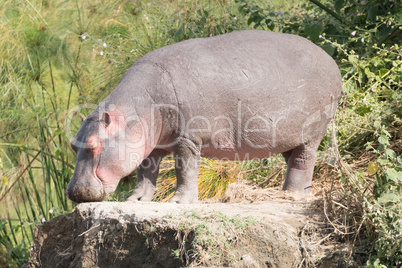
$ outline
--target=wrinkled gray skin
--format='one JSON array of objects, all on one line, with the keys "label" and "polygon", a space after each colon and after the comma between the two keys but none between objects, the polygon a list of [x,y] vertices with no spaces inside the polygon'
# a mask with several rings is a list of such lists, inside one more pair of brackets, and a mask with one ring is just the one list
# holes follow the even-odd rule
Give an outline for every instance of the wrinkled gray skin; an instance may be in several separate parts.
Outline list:
[{"label": "wrinkled gray skin", "polygon": [[240,31],[214,37],[189,40],[155,50],[142,57],[128,70],[112,93],[84,121],[72,143],[72,148],[77,152],[77,161],[74,173],[67,190],[68,197],[75,202],[96,201],[103,200],[114,191],[120,179],[137,169],[137,185],[129,200],[150,201],[154,193],[160,162],[166,155],[173,154],[176,162],[177,189],[170,202],[189,203],[198,201],[198,188],[197,183],[201,156],[215,159],[238,160],[259,159],[282,153],[288,166],[283,189],[305,194],[310,192],[317,149],[335,112],[341,93],[341,76],[336,63],[323,50],[304,38],[292,35],[261,31]]}]

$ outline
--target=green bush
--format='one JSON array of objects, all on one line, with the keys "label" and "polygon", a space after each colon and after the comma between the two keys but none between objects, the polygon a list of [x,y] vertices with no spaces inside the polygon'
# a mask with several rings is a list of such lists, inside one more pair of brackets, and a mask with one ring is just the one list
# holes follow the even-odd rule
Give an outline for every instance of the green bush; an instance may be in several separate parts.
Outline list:
[{"label": "green bush", "polygon": [[[399,1],[349,1],[339,0],[332,2],[309,1],[294,6],[296,13],[277,11],[268,4],[264,6],[249,0],[237,0],[240,12],[248,18],[247,24],[254,28],[261,28],[302,35],[319,45],[338,62],[343,78],[343,86],[344,96],[341,102],[341,109],[337,117],[337,141],[341,155],[350,157],[342,160],[345,164],[364,157],[368,154],[373,155],[372,160],[363,168],[348,169],[349,174],[344,174],[342,180],[348,190],[344,195],[352,195],[354,200],[367,206],[358,209],[362,212],[361,223],[367,227],[359,230],[372,241],[377,256],[376,265],[401,266],[402,238],[401,232],[402,220],[402,169],[401,144],[402,110],[401,104],[402,98],[401,87],[402,79],[401,40],[402,18]],[[351,217],[355,211],[346,213]],[[351,198],[343,198],[344,202]]]}]

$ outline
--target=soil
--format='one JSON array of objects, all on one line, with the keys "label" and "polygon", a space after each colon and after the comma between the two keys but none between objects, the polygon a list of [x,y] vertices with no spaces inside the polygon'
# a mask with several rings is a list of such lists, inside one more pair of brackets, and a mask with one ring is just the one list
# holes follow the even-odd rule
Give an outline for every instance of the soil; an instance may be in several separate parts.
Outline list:
[{"label": "soil", "polygon": [[31,250],[31,259],[24,267],[158,267],[343,267],[344,258],[349,251],[346,246],[331,240],[331,234],[325,225],[325,216],[318,207],[320,203],[317,197],[311,196],[298,198],[274,189],[267,190],[254,188],[241,184],[232,184],[220,202],[210,200],[194,204],[179,204],[144,202],[104,202],[79,204],[73,213],[57,217],[36,227],[34,243]]}]

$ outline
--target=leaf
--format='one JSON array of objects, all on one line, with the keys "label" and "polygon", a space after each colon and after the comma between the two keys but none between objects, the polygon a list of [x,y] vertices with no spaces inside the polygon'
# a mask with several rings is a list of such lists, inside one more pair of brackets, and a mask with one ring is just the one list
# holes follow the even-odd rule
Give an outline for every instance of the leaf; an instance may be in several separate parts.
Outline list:
[{"label": "leaf", "polygon": [[381,135],[378,139],[379,143],[383,145],[388,145],[388,143],[389,141],[387,136],[385,135]]},{"label": "leaf", "polygon": [[371,63],[376,67],[379,66],[384,65],[384,60],[380,57],[374,57],[371,59]]},{"label": "leaf", "polygon": [[357,61],[356,55],[354,54],[352,54],[348,56],[348,61],[353,64],[355,64]]},{"label": "leaf", "polygon": [[336,11],[337,12],[339,13],[341,8],[344,6],[344,0],[337,0],[334,5],[334,7]]},{"label": "leaf", "polygon": [[385,173],[387,178],[392,181],[394,182],[398,182],[398,173],[395,169],[391,168],[387,168],[389,169],[386,169]]},{"label": "leaf", "polygon": [[378,10],[378,5],[376,4],[372,5],[369,5],[369,7],[367,11],[367,14],[369,21],[374,22],[376,21],[376,18]]},{"label": "leaf", "polygon": [[390,202],[398,202],[399,196],[393,193],[388,193],[384,195],[379,198],[378,201],[380,204],[384,204]]},{"label": "leaf", "polygon": [[374,73],[381,78],[384,78],[390,71],[390,70],[383,68],[379,70]]},{"label": "leaf", "polygon": [[385,152],[388,157],[392,159],[396,159],[396,152],[391,149],[386,149]]},{"label": "leaf", "polygon": [[4,176],[2,176],[0,180],[3,184],[7,186],[8,184],[8,179]]},{"label": "leaf", "polygon": [[59,149],[58,147],[55,151],[55,154],[57,158],[59,158],[61,153],[60,147]]},{"label": "leaf", "polygon": [[402,24],[402,13],[397,13],[395,17],[395,21],[396,20],[398,24]]},{"label": "leaf", "polygon": [[260,11],[260,7],[257,5],[255,5],[251,7],[250,11],[255,12],[256,12]]},{"label": "leaf", "polygon": [[271,22],[270,26],[268,22],[267,24],[268,28],[272,31],[273,31],[275,27],[274,22]]},{"label": "leaf", "polygon": [[367,77],[370,78],[375,78],[375,75],[371,72],[370,68],[364,68],[364,72]]},{"label": "leaf", "polygon": [[380,158],[376,160],[378,161],[377,162],[382,166],[387,165],[385,164],[389,163],[389,160],[381,158]]},{"label": "leaf", "polygon": [[370,108],[365,105],[361,105],[357,106],[356,110],[355,110],[357,114],[361,115],[359,116],[364,116],[366,114],[371,112]]},{"label": "leaf", "polygon": [[326,43],[320,47],[325,51],[331,56],[333,56],[333,55],[335,51],[335,49],[331,44]]},{"label": "leaf", "polygon": [[263,17],[259,16],[254,16],[253,18],[253,22],[258,25],[260,24],[263,19]]},{"label": "leaf", "polygon": [[379,168],[378,164],[374,162],[370,162],[368,165],[368,174],[371,176],[375,174]]},{"label": "leaf", "polygon": [[184,26],[181,26],[175,33],[173,37],[173,39],[178,40],[176,39],[180,40],[184,34]]},{"label": "leaf", "polygon": [[322,30],[322,27],[320,25],[314,24],[313,25],[309,25],[305,27],[305,31],[308,36],[313,40],[318,40],[319,38],[319,36]]},{"label": "leaf", "polygon": [[54,132],[54,136],[60,135],[62,133],[61,129],[58,129]]}]

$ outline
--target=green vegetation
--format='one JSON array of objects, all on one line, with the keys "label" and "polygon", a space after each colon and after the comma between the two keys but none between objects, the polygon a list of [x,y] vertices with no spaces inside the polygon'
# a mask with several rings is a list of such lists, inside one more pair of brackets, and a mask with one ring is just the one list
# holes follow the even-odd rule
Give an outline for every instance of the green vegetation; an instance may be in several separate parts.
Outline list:
[{"label": "green vegetation", "polygon": [[[0,266],[18,267],[27,260],[35,226],[58,215],[70,212],[74,206],[65,196],[64,191],[73,171],[75,157],[69,146],[69,140],[78,128],[81,120],[71,112],[80,108],[81,113],[88,114],[96,103],[108,94],[131,64],[148,52],[160,47],[187,39],[221,34],[235,30],[255,28],[297,34],[306,37],[320,46],[338,62],[344,81],[344,94],[333,128],[322,142],[322,154],[327,153],[338,146],[333,160],[317,163],[316,184],[327,174],[332,182],[325,196],[328,219],[336,234],[354,245],[359,241],[367,240],[371,246],[363,259],[367,267],[402,267],[402,131],[401,83],[402,79],[401,43],[402,15],[399,1],[388,0],[284,1],[233,0],[149,1],[111,1],[5,0],[0,3],[0,152]],[[219,198],[230,182],[244,178],[260,185],[280,185],[284,164],[278,156],[259,163],[250,161],[243,163],[204,160],[200,182],[200,197],[205,198]],[[163,165],[156,200],[165,200],[174,190],[174,177],[171,160],[167,159]],[[123,179],[114,198],[119,199],[126,197],[134,183]],[[356,261],[352,252],[351,264]],[[210,241],[200,241],[207,246]],[[209,231],[200,227],[197,231]]]}]

